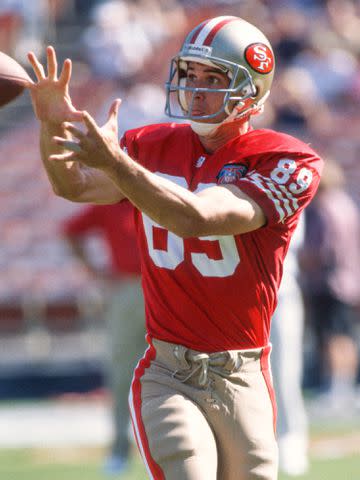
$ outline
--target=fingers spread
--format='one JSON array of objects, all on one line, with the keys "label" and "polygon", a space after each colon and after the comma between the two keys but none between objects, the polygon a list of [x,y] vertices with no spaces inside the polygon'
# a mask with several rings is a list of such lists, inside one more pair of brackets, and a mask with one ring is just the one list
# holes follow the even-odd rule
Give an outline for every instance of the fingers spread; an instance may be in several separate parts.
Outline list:
[{"label": "fingers spread", "polygon": [[83,116],[82,112],[77,110],[73,107],[71,107],[71,112],[69,115],[68,119],[71,121],[77,122],[81,122],[83,120]]},{"label": "fingers spread", "polygon": [[45,79],[45,73],[44,69],[42,65],[39,61],[36,56],[33,52],[29,52],[28,57],[28,59],[33,69],[36,76],[39,81]]},{"label": "fingers spread", "polygon": [[72,104],[70,99],[68,106],[70,110],[69,114],[68,121],[78,122],[82,122],[83,120],[83,112],[79,110],[77,110]]},{"label": "fingers spread", "polygon": [[87,111],[83,111],[82,113],[82,117],[85,124],[89,131],[90,132],[94,133],[98,133],[98,127],[95,121]]},{"label": "fingers spread", "polygon": [[66,138],[61,137],[57,136],[53,136],[52,139],[53,143],[73,152],[78,153],[82,152],[82,149],[80,144]]},{"label": "fingers spread", "polygon": [[70,132],[73,136],[81,140],[85,138],[85,134],[79,129],[72,124],[67,122],[64,122],[62,125],[66,130]]},{"label": "fingers spread", "polygon": [[47,56],[48,76],[49,80],[57,80],[57,60],[55,51],[53,47],[49,46],[46,50]]},{"label": "fingers spread", "polygon": [[120,99],[116,99],[112,104],[109,111],[109,118],[111,117],[117,119],[119,107],[120,107],[122,100]]},{"label": "fingers spread", "polygon": [[117,132],[118,126],[117,120],[119,107],[121,103],[121,99],[115,99],[117,100],[113,101],[110,107],[109,111],[108,118],[104,126],[110,127],[111,128],[115,131]]},{"label": "fingers spread", "polygon": [[82,151],[81,145],[77,143],[69,140],[66,140],[62,142],[63,147],[66,149],[76,153],[81,153]]},{"label": "fingers spread", "polygon": [[63,66],[59,79],[59,84],[63,85],[61,86],[66,86],[69,84],[71,76],[72,70],[72,63],[70,59],[66,59],[63,64]]},{"label": "fingers spread", "polygon": [[68,152],[67,153],[57,154],[53,154],[49,156],[49,161],[80,161],[80,159],[75,152]]}]

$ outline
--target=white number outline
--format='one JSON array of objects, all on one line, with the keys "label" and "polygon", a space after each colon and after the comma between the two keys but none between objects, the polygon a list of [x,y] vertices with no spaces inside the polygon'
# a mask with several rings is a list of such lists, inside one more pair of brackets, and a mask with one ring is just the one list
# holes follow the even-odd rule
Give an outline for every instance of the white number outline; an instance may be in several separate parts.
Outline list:
[{"label": "white number outline", "polygon": [[[286,184],[290,179],[292,174],[294,174],[297,168],[297,164],[295,160],[291,159],[280,159],[276,167],[271,171],[270,176],[273,181],[281,185]],[[311,170],[303,166],[299,171],[297,176],[296,181],[291,183],[288,188],[289,188],[290,192],[296,195],[301,193],[308,189],[311,184],[313,178],[313,174]]]},{"label": "white number outline", "polygon": [[[142,212],[144,230],[147,242],[149,255],[156,266],[162,268],[173,270],[184,261],[185,251],[184,240],[158,224]],[[240,262],[240,258],[236,243],[234,236],[227,235],[225,236],[211,236],[201,237],[200,240],[212,242],[218,242],[222,258],[217,260],[209,258],[206,253],[200,253],[190,252],[191,259],[193,266],[197,269],[199,273],[205,277],[216,277],[221,278],[231,276],[235,271]],[[163,250],[155,249],[153,242],[153,227],[164,229],[167,233],[167,249]],[[188,189],[187,183],[184,177],[173,176],[159,172],[154,173],[173,182],[180,186]],[[203,184],[203,183],[198,185],[196,192],[215,185],[214,183]]]}]

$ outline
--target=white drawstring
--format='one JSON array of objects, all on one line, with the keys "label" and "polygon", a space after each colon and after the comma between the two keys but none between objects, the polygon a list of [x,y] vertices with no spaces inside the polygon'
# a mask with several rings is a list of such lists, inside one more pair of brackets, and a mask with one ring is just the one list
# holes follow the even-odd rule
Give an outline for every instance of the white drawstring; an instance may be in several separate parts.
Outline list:
[{"label": "white drawstring", "polygon": [[[179,369],[173,372],[172,376],[177,378],[183,383],[185,382],[195,375],[200,369],[199,382],[199,386],[203,387],[208,384],[208,375],[209,371],[214,371],[220,374],[219,368],[224,367],[231,359],[230,366],[230,371],[237,371],[240,369],[242,362],[240,355],[232,351],[209,354],[201,352],[195,353],[188,350],[186,354],[187,359],[196,366],[188,374],[182,375],[186,371]],[[175,356],[178,358],[178,352],[174,351]]]},{"label": "white drawstring", "polygon": [[201,369],[199,380],[199,385],[204,387],[207,383],[208,377],[209,355],[205,353],[200,353],[192,355],[190,359],[193,363],[197,364],[196,366],[189,374],[182,378],[179,374],[182,370],[177,370],[173,372],[172,376],[177,378],[183,383],[190,379],[194,375]]}]

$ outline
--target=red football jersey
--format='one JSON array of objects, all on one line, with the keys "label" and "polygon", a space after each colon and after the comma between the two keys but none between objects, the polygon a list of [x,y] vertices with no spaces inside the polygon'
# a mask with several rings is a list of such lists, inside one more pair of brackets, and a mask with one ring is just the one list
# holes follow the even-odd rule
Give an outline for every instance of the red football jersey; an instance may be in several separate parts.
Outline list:
[{"label": "red football jersey", "polygon": [[210,352],[261,347],[268,344],[271,318],[277,302],[277,290],[281,280],[284,257],[301,211],[311,200],[318,186],[322,162],[318,156],[309,146],[290,136],[269,130],[253,130],[232,140],[212,154],[205,152],[197,136],[188,125],[172,123],[148,126],[129,131],[124,135],[121,144],[132,158],[157,175],[162,176],[193,192],[218,184],[235,184],[261,206],[267,217],[267,223],[264,227],[246,234],[183,239],[163,228],[141,212],[137,212],[136,223],[141,257],[147,328],[150,336],[170,342],[181,344],[196,350]]}]

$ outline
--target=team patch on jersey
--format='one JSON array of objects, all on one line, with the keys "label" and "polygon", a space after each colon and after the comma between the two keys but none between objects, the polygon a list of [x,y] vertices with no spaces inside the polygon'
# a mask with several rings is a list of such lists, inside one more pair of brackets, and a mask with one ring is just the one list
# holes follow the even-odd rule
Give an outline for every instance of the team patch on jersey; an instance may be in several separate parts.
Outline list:
[{"label": "team patch on jersey", "polygon": [[266,74],[270,73],[274,67],[274,58],[273,54],[271,50],[267,45],[260,43],[253,43],[246,48],[245,55],[246,60],[252,69],[259,73]]},{"label": "team patch on jersey", "polygon": [[234,163],[232,164],[225,164],[222,168],[217,176],[218,184],[226,184],[233,183],[239,180],[245,176],[248,170],[248,168],[246,165],[238,163]]}]

